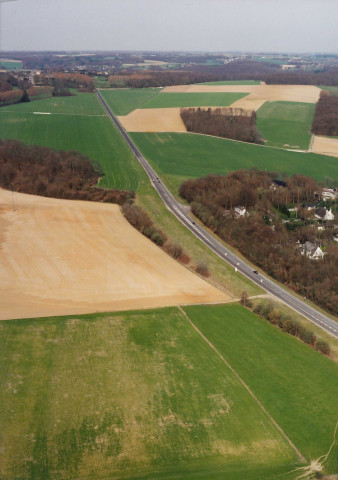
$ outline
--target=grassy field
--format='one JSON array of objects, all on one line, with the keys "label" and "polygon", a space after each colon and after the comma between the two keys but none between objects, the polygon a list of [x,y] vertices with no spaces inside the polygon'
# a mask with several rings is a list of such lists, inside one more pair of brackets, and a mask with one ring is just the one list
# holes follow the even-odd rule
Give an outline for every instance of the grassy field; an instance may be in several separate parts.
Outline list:
[{"label": "grassy field", "polygon": [[219,106],[228,106],[247,95],[246,93],[241,93],[228,92],[224,93],[162,93],[155,97],[145,104],[142,108],[162,108],[185,107]]},{"label": "grassy field", "polygon": [[325,181],[326,176],[333,179],[338,179],[338,167],[336,158],[308,153],[291,152],[284,150],[237,142],[209,136],[193,134],[157,133],[132,133],[131,136],[142,152],[152,165],[168,184],[172,191],[176,193],[183,179],[200,177],[210,174],[224,174],[241,168],[245,169],[256,167],[262,170],[284,172],[290,175],[300,173],[311,176],[320,181]]},{"label": "grassy field", "polygon": [[318,88],[322,88],[321,89],[329,91],[331,94],[338,95],[338,86],[321,86]]},{"label": "grassy field", "polygon": [[101,93],[114,113],[118,115],[126,115],[135,109],[154,108],[165,108],[203,106],[227,106],[240,99],[248,95],[244,93],[162,93],[161,89],[151,88],[146,89],[126,89],[104,90]]},{"label": "grassy field", "polygon": [[[103,115],[103,110],[95,95],[89,94],[80,94],[75,97],[62,97],[42,100],[25,104],[14,105],[0,110],[0,127],[2,139],[16,139],[28,144],[46,146],[60,150],[75,150],[87,156],[92,160],[100,163],[105,175],[99,184],[104,187],[137,190],[141,182],[145,181],[145,174],[108,117]],[[51,112],[51,115],[34,115],[34,111]]]},{"label": "grassy field", "polygon": [[306,150],[308,149],[311,137],[310,131],[316,105],[307,103],[287,102],[266,102],[257,112],[257,126],[259,131],[263,133],[267,146],[271,146],[285,148],[292,148]]},{"label": "grassy field", "polygon": [[96,95],[91,93],[77,93],[73,96],[63,97],[54,97],[31,101],[31,102],[7,106],[1,108],[0,113],[4,111],[8,112],[9,111],[15,113],[46,112],[57,114],[57,113],[61,114],[84,115],[105,115],[105,112],[100,102],[98,102]]},{"label": "grassy field", "polygon": [[18,61],[10,61],[2,60],[4,61],[0,61],[0,67],[5,68],[3,69],[11,70],[22,69],[22,61],[16,60]]},{"label": "grassy field", "polygon": [[[177,308],[112,314],[1,322],[0,327],[0,370],[1,374],[0,395],[0,448],[0,477],[7,480],[106,479],[148,478],[155,479],[189,479],[218,480],[226,478],[241,480],[271,480],[300,464],[297,455],[257,402],[242,385],[234,373],[198,334]],[[245,316],[248,325],[252,320],[249,314],[231,309],[223,309],[224,317],[235,319],[234,347],[240,340],[240,323]],[[330,406],[312,420],[312,424],[331,427],[326,419]],[[210,308],[210,328],[217,331],[218,325]],[[323,402],[329,395],[317,388],[318,401]],[[306,356],[302,356],[304,375],[312,363],[308,364]],[[261,349],[262,339],[254,352],[265,357]],[[289,420],[301,425],[294,411]],[[332,371],[325,361],[315,372],[325,368]],[[294,345],[288,340],[286,347],[293,349]],[[261,367],[259,375],[269,374]],[[320,428],[312,428],[313,432],[321,434]],[[330,372],[323,375],[330,382]]]},{"label": "grassy field", "polygon": [[[305,457],[308,461],[316,459],[328,452],[333,440],[338,411],[336,402],[338,395],[337,381],[338,367],[333,361],[313,350],[293,337],[281,332],[275,327],[239,306],[227,305],[228,306],[196,307],[188,307],[184,309],[192,321],[230,363]],[[336,444],[325,464],[328,472],[336,474],[338,470],[337,457],[338,449]]]},{"label": "grassy field", "polygon": [[157,88],[141,88],[139,89],[118,89],[104,90],[100,92],[106,101],[113,112],[117,115],[126,115],[136,109],[140,108],[144,108],[144,105],[152,99],[157,97],[160,93],[161,89]]}]

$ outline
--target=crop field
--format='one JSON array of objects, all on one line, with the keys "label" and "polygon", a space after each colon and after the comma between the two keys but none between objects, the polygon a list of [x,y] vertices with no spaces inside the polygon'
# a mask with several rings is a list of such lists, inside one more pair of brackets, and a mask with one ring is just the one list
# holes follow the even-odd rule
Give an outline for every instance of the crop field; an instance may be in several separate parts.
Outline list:
[{"label": "crop field", "polygon": [[184,179],[201,177],[210,174],[224,174],[241,168],[246,169],[256,167],[262,170],[284,172],[291,175],[295,173],[304,173],[315,178],[320,181],[325,181],[326,176],[332,179],[338,179],[337,158],[309,153],[302,153],[237,142],[209,136],[185,133],[132,133],[131,136],[142,152],[159,174],[164,176],[171,189],[176,193],[179,186]]},{"label": "crop field", "polygon": [[229,92],[203,93],[162,93],[161,89],[148,88],[150,89],[125,89],[105,90],[100,93],[105,99],[114,113],[118,115],[126,115],[136,109],[174,108],[186,107],[213,106],[228,106],[247,95],[246,93]]},{"label": "crop field", "polygon": [[[337,405],[338,389],[337,381],[338,369],[337,364],[294,338],[280,331],[274,326],[236,305],[195,307],[184,308],[190,319],[233,367],[308,461],[312,461],[328,453],[333,442],[338,413]],[[338,468],[337,459],[338,448],[336,442],[327,459],[323,464],[329,473],[337,473]]]},{"label": "crop field", "polygon": [[263,106],[257,111],[257,126],[260,132],[262,132],[266,141],[266,145],[284,148],[291,148],[307,150],[309,146],[311,135],[310,131],[316,105],[308,103],[286,102],[265,102]]},{"label": "crop field", "polygon": [[18,60],[11,60],[3,59],[5,60],[0,60],[0,67],[10,70],[22,69],[22,61]]},{"label": "crop field", "polygon": [[55,114],[60,113],[58,114],[99,115],[105,115],[105,112],[102,106],[98,100],[95,94],[89,93],[77,93],[73,96],[61,97],[52,97],[39,100],[2,107],[0,112],[13,112],[17,113],[46,112]]},{"label": "crop field", "polygon": [[[145,174],[116,129],[108,117],[104,115],[102,108],[95,95],[90,94],[81,94],[75,97],[59,97],[55,99],[46,99],[24,104],[13,105],[0,110],[0,131],[3,139],[16,139],[28,144],[45,146],[59,150],[76,150],[87,156],[92,160],[100,163],[105,175],[99,185],[104,187],[137,190],[139,183],[145,179]],[[34,114],[35,111],[50,112],[50,115]]]},{"label": "crop field", "polygon": [[100,91],[103,97],[108,104],[114,114],[119,115],[126,115],[136,109],[141,108],[148,102],[153,98],[156,98],[160,93],[161,89],[157,88],[142,88],[138,89],[108,89]]},{"label": "crop field", "polygon": [[[236,480],[271,480],[302,465],[296,452],[257,401],[244,386],[233,371],[195,330],[178,308],[156,310],[1,322],[0,327],[0,369],[2,381],[0,388],[0,420],[2,427],[0,434],[0,478],[36,480],[76,479],[189,479],[218,480],[229,478]],[[326,447],[332,433],[328,415],[331,411],[332,400],[319,416],[311,419],[310,413],[298,419],[296,409],[291,415],[291,421],[302,430],[307,443],[307,431],[318,433],[321,442],[324,427],[328,427]],[[314,372],[310,371],[312,364],[305,356],[295,356],[305,364],[293,366],[304,374],[316,380],[319,372],[324,372],[319,384],[323,386],[324,378],[331,381],[330,361],[319,362]],[[237,322],[246,321],[250,333],[251,316],[245,312],[223,308],[223,321],[230,323],[235,330]],[[330,386],[322,390],[313,383],[319,402],[327,400]],[[264,358],[265,343],[261,340],[251,351]],[[234,337],[232,349],[240,348],[239,328]],[[284,347],[298,351],[298,345],[287,340]],[[209,323],[209,330],[217,330],[219,321]],[[261,365],[258,376],[267,374],[270,382],[269,374]],[[300,424],[305,417],[311,420],[310,426]],[[302,395],[299,399],[301,405],[308,399]],[[321,453],[321,443],[313,448]],[[267,385],[261,394],[264,400]],[[216,316],[210,311],[210,321]],[[286,480],[296,477],[287,475]]]}]

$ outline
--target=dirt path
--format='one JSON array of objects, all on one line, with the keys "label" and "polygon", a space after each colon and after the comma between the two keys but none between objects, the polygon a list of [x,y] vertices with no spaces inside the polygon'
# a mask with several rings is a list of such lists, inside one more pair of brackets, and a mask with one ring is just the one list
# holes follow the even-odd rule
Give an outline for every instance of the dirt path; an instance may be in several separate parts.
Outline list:
[{"label": "dirt path", "polygon": [[0,319],[21,318],[87,313],[91,312],[148,308],[190,303],[218,302],[227,301],[229,297],[183,267],[133,228],[122,215],[117,205],[53,199],[14,193],[14,212],[12,201],[12,192],[0,189]]},{"label": "dirt path", "polygon": [[187,321],[202,338],[219,357],[224,363],[231,371],[236,377],[248,392],[253,399],[254,399],[265,414],[270,420],[282,435],[296,453],[299,458],[304,463],[306,460],[297,448],[288,437],[284,431],[265,408],[255,395],[250,388],[244,381],[237,372],[230,364],[221,354],[216,348],[204,335],[196,326],[189,317],[180,306],[178,308]]}]

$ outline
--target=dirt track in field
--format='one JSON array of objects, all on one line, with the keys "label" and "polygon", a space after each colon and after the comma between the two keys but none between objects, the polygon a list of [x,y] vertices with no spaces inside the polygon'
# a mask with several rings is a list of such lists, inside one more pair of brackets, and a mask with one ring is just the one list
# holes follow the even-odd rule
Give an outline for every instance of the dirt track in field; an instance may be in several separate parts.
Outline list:
[{"label": "dirt track in field", "polygon": [[14,212],[12,208],[12,192],[0,190],[0,319],[23,318],[145,308],[194,303],[222,302],[229,299],[226,295],[192,273],[175,261],[129,225],[122,215],[118,206],[114,205],[53,199],[14,193]]},{"label": "dirt track in field", "polygon": [[311,150],[313,153],[329,155],[330,156],[338,157],[338,139],[319,136],[314,136],[314,137]]}]

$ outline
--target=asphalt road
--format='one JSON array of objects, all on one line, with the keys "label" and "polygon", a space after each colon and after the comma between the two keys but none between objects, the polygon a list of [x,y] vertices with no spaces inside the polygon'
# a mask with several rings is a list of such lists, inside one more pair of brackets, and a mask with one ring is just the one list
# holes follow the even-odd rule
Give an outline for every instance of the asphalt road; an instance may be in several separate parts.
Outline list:
[{"label": "asphalt road", "polygon": [[253,282],[272,294],[284,303],[308,319],[333,336],[338,338],[338,324],[333,320],[309,306],[306,302],[301,300],[287,290],[285,290],[265,276],[260,273],[255,273],[252,267],[219,242],[202,227],[193,221],[181,204],[177,202],[153,169],[145,159],[122,126],[109,107],[98,90],[96,92],[100,100],[108,114],[130,148],[147,173],[155,188],[167,207],[180,221],[184,225],[198,238],[209,247],[212,251],[229,264],[234,267],[235,271],[240,272]]}]

